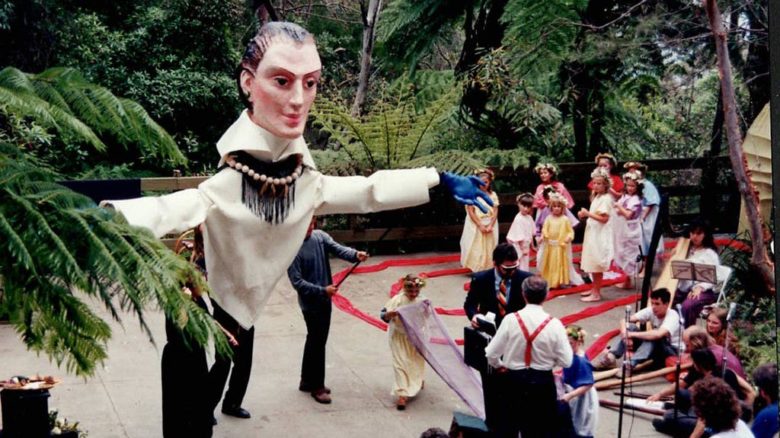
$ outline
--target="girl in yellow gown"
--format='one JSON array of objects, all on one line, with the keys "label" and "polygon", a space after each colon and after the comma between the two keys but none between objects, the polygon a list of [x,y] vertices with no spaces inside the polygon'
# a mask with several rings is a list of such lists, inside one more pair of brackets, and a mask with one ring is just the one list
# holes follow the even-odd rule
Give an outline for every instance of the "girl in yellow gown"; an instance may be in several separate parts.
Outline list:
[{"label": "girl in yellow gown", "polygon": [[566,199],[556,193],[549,195],[548,203],[552,213],[545,219],[542,229],[542,235],[544,248],[541,275],[548,283],[550,288],[556,288],[561,285],[570,284],[568,251],[575,234],[570,221],[564,214],[566,207]]},{"label": "girl in yellow gown", "polygon": [[422,389],[424,381],[425,360],[409,340],[403,324],[398,315],[397,309],[403,306],[416,303],[424,298],[419,296],[421,288],[425,285],[424,279],[410,274],[403,279],[403,292],[396,295],[386,303],[380,314],[381,319],[389,324],[388,331],[394,374],[394,382],[392,394],[398,397],[397,402],[397,410],[405,410],[408,398],[413,397]]},{"label": "girl in yellow gown", "polygon": [[465,219],[464,227],[460,242],[461,254],[461,265],[475,272],[489,269],[493,266],[492,253],[498,243],[499,233],[498,224],[496,223],[499,204],[497,195],[492,189],[492,183],[494,179],[494,173],[488,169],[480,169],[475,174],[485,183],[479,188],[489,195],[493,203],[492,208],[478,198],[477,202],[482,203],[487,209],[487,213],[483,213],[479,208],[472,206],[465,206],[467,215]]}]

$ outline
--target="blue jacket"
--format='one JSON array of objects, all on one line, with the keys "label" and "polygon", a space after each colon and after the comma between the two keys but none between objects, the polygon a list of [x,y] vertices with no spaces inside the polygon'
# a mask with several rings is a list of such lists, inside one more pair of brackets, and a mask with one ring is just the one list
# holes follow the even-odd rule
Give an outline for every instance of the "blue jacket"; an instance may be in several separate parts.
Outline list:
[{"label": "blue jacket", "polygon": [[303,311],[311,311],[329,309],[331,305],[331,301],[325,290],[327,286],[333,283],[328,254],[333,255],[347,261],[353,262],[357,261],[357,250],[338,244],[326,232],[319,230],[314,230],[309,238],[305,239],[297,255],[288,269],[288,277],[298,295],[299,305]]}]

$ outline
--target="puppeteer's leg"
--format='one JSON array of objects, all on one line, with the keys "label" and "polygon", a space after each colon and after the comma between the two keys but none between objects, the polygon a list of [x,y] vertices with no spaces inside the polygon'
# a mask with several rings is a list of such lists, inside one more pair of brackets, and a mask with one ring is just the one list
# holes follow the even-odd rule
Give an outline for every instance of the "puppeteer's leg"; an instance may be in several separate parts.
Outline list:
[{"label": "puppeteer's leg", "polygon": [[303,312],[304,319],[307,327],[307,333],[302,363],[301,378],[301,388],[313,391],[325,387],[326,344],[328,338],[331,315],[331,307],[324,309],[319,309],[315,311],[307,311]]}]

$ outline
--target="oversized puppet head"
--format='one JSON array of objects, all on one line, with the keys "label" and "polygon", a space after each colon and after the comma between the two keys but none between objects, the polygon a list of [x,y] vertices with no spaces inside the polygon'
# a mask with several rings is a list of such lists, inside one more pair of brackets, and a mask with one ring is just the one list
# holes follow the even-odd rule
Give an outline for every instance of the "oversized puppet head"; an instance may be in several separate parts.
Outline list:
[{"label": "oversized puppet head", "polygon": [[249,43],[239,66],[237,75],[240,97],[247,107],[252,121],[278,137],[292,139],[300,137],[304,131],[309,111],[316,95],[322,67],[314,39],[310,33],[296,24],[284,22],[271,22],[263,25],[255,36]]}]

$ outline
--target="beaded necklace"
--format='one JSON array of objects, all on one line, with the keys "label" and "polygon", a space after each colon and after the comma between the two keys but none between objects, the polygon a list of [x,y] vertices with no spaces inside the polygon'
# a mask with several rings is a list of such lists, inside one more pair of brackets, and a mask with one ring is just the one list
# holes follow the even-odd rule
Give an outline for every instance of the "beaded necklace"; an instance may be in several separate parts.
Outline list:
[{"label": "beaded necklace", "polygon": [[294,204],[295,198],[295,185],[298,178],[302,175],[306,168],[301,154],[294,154],[278,162],[269,162],[258,160],[244,151],[237,151],[229,154],[225,161],[225,165],[242,174],[242,202],[252,213],[270,223],[277,224],[284,222]]}]

